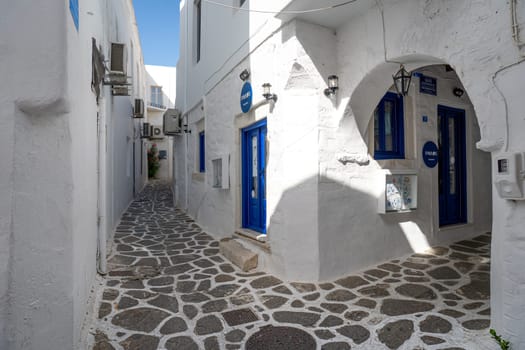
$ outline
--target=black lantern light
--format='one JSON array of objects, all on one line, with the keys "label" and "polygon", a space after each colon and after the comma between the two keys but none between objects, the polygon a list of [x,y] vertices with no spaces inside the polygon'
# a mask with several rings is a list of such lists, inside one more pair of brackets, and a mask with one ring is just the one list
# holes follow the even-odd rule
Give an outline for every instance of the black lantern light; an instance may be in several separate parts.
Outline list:
[{"label": "black lantern light", "polygon": [[244,69],[240,74],[239,76],[242,81],[246,81],[250,76],[250,74],[248,70],[246,69]]},{"label": "black lantern light", "polygon": [[402,64],[401,64],[399,69],[395,75],[393,75],[394,85],[398,94],[405,96],[408,94],[409,86],[410,88],[411,77],[411,73],[407,72]]},{"label": "black lantern light", "polygon": [[269,83],[265,83],[262,85],[263,89],[263,96],[267,101],[271,101],[272,99],[275,103],[277,100],[277,95],[271,93],[271,86],[273,86]]},{"label": "black lantern light", "polygon": [[338,76],[334,75],[330,75],[328,78],[328,89],[327,87],[324,91],[324,93],[327,97],[331,97],[335,95],[339,87],[338,86]]},{"label": "black lantern light", "polygon": [[464,93],[464,90],[458,87],[456,87],[453,89],[453,93],[456,97],[461,98]]}]

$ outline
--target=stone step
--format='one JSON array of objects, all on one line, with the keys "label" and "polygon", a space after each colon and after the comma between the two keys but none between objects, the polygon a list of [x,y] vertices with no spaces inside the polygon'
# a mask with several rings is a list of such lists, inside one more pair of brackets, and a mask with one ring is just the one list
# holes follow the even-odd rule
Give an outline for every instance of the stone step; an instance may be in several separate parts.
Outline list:
[{"label": "stone step", "polygon": [[236,240],[232,238],[223,238],[219,243],[220,253],[234,264],[245,272],[250,270],[256,268],[258,264],[258,254],[257,254],[246,248],[240,243]]}]

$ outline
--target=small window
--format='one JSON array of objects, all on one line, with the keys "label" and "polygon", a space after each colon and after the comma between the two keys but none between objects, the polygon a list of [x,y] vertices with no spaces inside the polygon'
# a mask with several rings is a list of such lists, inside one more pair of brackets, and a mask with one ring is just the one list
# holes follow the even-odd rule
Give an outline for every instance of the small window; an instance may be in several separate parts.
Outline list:
[{"label": "small window", "polygon": [[163,104],[163,96],[162,87],[158,86],[151,86],[151,98],[150,105],[154,107],[161,108],[166,108]]},{"label": "small window", "polygon": [[387,92],[374,111],[374,159],[404,159],[404,139],[403,116],[403,98],[398,94]]},{"label": "small window", "polygon": [[199,172],[205,172],[205,135],[204,131],[203,131],[199,133]]},{"label": "small window", "polygon": [[200,61],[201,55],[201,27],[202,7],[201,0],[195,0],[194,6],[194,10],[195,32],[195,39],[194,43],[195,47],[195,60],[197,63]]},{"label": "small window", "polygon": [[212,160],[213,170],[213,187],[216,188],[222,188],[223,183],[222,176],[222,159],[220,158]]}]

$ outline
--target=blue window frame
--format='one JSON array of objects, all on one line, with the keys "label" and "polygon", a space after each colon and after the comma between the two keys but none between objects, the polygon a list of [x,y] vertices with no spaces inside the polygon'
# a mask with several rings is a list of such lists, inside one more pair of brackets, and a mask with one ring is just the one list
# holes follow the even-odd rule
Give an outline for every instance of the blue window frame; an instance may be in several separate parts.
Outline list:
[{"label": "blue window frame", "polygon": [[404,159],[404,130],[403,121],[404,117],[403,110],[403,100],[402,96],[388,91],[379,103],[374,112],[374,159]]},{"label": "blue window frame", "polygon": [[75,26],[78,32],[79,26],[79,9],[78,0],[69,0],[69,6],[70,10]]},{"label": "blue window frame", "polygon": [[199,172],[205,172],[205,132],[203,131],[199,133]]}]

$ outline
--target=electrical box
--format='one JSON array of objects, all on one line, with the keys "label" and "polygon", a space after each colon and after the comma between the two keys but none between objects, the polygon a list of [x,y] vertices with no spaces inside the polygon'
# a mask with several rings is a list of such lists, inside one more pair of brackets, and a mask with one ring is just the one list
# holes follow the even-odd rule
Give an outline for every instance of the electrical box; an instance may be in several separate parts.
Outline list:
[{"label": "electrical box", "polygon": [[213,187],[221,189],[229,189],[229,171],[230,155],[225,155],[220,158],[212,160],[213,170]]},{"label": "electrical box", "polygon": [[524,184],[525,180],[525,153],[504,153],[495,157],[495,166],[496,172],[494,180],[498,193],[501,198],[519,200],[524,200],[525,198],[524,194],[525,186]]},{"label": "electrical box", "polygon": [[417,208],[418,177],[416,173],[412,171],[386,171],[383,175],[381,181],[381,188],[382,190],[378,200],[378,213],[384,214],[388,213],[405,212],[413,210]]}]

